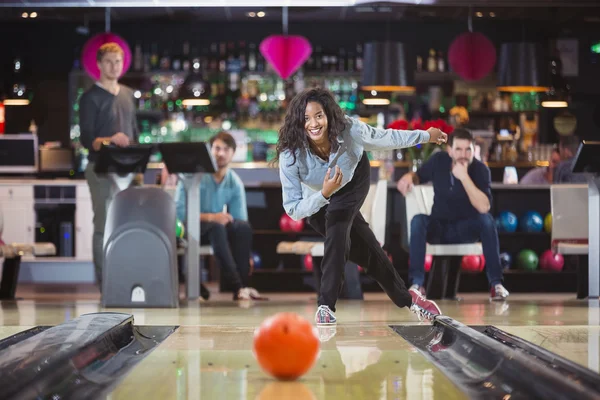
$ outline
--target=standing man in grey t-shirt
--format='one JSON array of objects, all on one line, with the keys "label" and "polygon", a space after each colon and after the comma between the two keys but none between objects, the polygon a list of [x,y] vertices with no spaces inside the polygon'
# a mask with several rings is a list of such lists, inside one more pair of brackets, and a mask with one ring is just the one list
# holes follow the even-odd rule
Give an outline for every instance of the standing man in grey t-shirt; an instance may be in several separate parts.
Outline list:
[{"label": "standing man in grey t-shirt", "polygon": [[98,152],[103,145],[113,144],[124,148],[131,143],[136,143],[138,138],[138,131],[133,91],[117,82],[122,73],[124,54],[123,50],[117,43],[106,43],[100,47],[97,53],[97,60],[101,78],[83,94],[80,100],[80,119],[81,143],[89,151],[88,160],[88,165],[85,171],[85,176],[89,186],[94,214],[93,255],[96,278],[101,290],[102,276],[103,243],[106,213],[111,194],[111,183],[106,177],[97,175],[94,171],[94,167]]}]

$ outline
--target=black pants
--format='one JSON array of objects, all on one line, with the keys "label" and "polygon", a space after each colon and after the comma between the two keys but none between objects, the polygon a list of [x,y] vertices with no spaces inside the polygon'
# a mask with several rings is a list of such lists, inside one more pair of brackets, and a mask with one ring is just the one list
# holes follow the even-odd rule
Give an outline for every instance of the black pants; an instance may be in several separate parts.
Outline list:
[{"label": "black pants", "polygon": [[215,257],[218,261],[223,278],[232,284],[235,294],[241,288],[249,286],[250,259],[252,244],[252,227],[245,221],[240,221],[236,220],[226,225],[222,225],[218,223],[201,222],[201,243],[208,243],[212,246]]},{"label": "black pants", "polygon": [[307,219],[308,223],[318,232],[325,237],[324,250],[324,255],[321,266],[320,287],[318,301],[318,305],[326,305],[334,312],[342,282],[344,268],[347,259],[363,267],[365,273],[376,281],[396,305],[402,307],[412,305],[412,298],[403,281],[384,252],[369,226],[360,213],[360,209],[368,193],[370,185],[370,163],[366,153],[364,153],[356,169],[352,180],[338,192],[331,197],[329,204]]}]

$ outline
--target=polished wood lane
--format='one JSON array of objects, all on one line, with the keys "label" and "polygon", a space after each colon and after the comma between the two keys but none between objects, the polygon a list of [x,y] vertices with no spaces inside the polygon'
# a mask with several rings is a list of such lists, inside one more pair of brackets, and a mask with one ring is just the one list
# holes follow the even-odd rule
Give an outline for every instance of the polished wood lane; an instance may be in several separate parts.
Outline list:
[{"label": "polished wood lane", "polygon": [[[310,294],[270,294],[271,302],[231,302],[229,294],[215,293],[209,302],[186,302],[178,309],[101,309],[96,295],[82,294],[55,295],[46,293],[38,299],[34,294],[25,300],[0,303],[0,339],[37,325],[55,325],[83,314],[104,311],[133,313],[136,325],[180,325],[179,329],[122,379],[109,397],[114,399],[312,399],[352,398],[357,399],[457,399],[465,397],[448,378],[398,335],[389,328],[389,324],[420,324],[415,316],[404,309],[398,309],[382,294],[366,294],[365,301],[339,301],[337,315],[339,323],[336,330],[321,332],[332,337],[322,344],[322,351],[316,364],[299,382],[287,383],[277,382],[263,372],[254,359],[251,349],[253,331],[267,316],[283,311],[292,311],[312,320],[315,309],[315,297]],[[465,295],[463,302],[439,301],[444,313],[468,325],[493,325],[555,352],[598,372],[600,309],[597,302],[577,301],[572,294],[558,295],[514,295],[505,303],[490,303],[486,295]]]}]

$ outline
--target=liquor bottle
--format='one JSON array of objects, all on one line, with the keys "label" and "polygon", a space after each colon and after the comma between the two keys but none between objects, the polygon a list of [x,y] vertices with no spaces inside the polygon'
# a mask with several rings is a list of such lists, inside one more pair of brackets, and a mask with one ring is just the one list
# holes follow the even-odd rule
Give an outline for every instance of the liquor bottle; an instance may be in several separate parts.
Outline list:
[{"label": "liquor bottle", "polygon": [[167,49],[165,49],[161,58],[160,59],[160,69],[163,70],[167,71],[171,69],[171,58]]},{"label": "liquor bottle", "polygon": [[315,48],[315,55],[314,53],[315,61],[314,70],[319,72],[322,71],[323,66],[322,53],[321,47],[317,45]]},{"label": "liquor bottle", "polygon": [[256,71],[257,65],[256,49],[256,45],[254,43],[250,43],[248,47],[248,70],[251,71]]},{"label": "liquor bottle", "polygon": [[437,64],[436,60],[435,55],[436,54],[434,49],[430,49],[429,54],[429,56],[427,62],[427,70],[430,72],[435,72],[437,69]]},{"label": "liquor bottle", "polygon": [[133,67],[134,71],[142,71],[143,65],[143,58],[142,53],[141,44],[137,43],[135,46]]},{"label": "liquor bottle", "polygon": [[346,52],[344,48],[343,47],[339,49],[338,63],[337,67],[337,71],[341,72],[345,72],[347,69],[346,67],[347,63],[346,56]]},{"label": "liquor bottle", "polygon": [[152,50],[150,58],[150,67],[153,72],[159,68],[159,64],[158,47],[156,43],[152,43]]},{"label": "liquor bottle", "polygon": [[362,45],[363,44],[359,43],[357,45],[357,53],[356,58],[355,67],[357,71],[362,71],[363,69],[363,50]]},{"label": "liquor bottle", "polygon": [[445,72],[445,62],[442,51],[440,51],[438,52],[437,65],[437,70],[440,72]]},{"label": "liquor bottle", "polygon": [[226,71],[227,57],[227,51],[226,44],[225,42],[221,42],[219,46],[219,61],[218,68],[219,72],[223,72],[222,73]]},{"label": "liquor bottle", "polygon": [[216,43],[211,43],[210,49],[209,60],[209,65],[208,70],[212,72],[213,71],[217,71],[218,69],[218,44]]},{"label": "liquor bottle", "polygon": [[171,65],[173,71],[179,71],[182,67],[182,63],[183,55],[181,54],[175,54],[173,57]]},{"label": "liquor bottle", "polygon": [[241,71],[247,71],[247,60],[246,45],[245,41],[240,41],[239,43],[237,56],[240,62],[240,67]]},{"label": "liquor bottle", "polygon": [[182,66],[183,71],[187,72],[191,69],[191,65],[192,61],[190,58],[190,46],[188,41],[185,41],[183,45]]},{"label": "liquor bottle", "polygon": [[355,59],[354,52],[350,52],[348,53],[347,62],[347,70],[350,72],[354,72],[355,70]]}]

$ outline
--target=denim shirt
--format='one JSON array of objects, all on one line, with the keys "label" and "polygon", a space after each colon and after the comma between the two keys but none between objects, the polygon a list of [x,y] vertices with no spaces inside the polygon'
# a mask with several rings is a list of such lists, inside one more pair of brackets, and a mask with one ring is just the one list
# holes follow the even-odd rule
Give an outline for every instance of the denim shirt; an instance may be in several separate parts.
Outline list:
[{"label": "denim shirt", "polygon": [[[324,179],[328,168],[332,168],[331,174],[333,177],[335,165],[338,165],[343,175],[341,188],[353,179],[354,172],[365,151],[378,150],[391,150],[409,147],[428,142],[430,138],[429,132],[422,130],[409,131],[405,130],[383,129],[375,128],[356,119],[346,116],[346,129],[338,136],[339,148],[335,153],[331,153],[328,162],[322,159],[311,152],[308,148],[296,151],[296,161],[292,166],[293,156],[289,150],[282,152],[279,158],[279,171],[282,188],[283,207],[286,213],[294,220],[299,220],[310,216],[316,213],[330,201],[321,194]],[[314,192],[303,199],[302,183]]]}]

